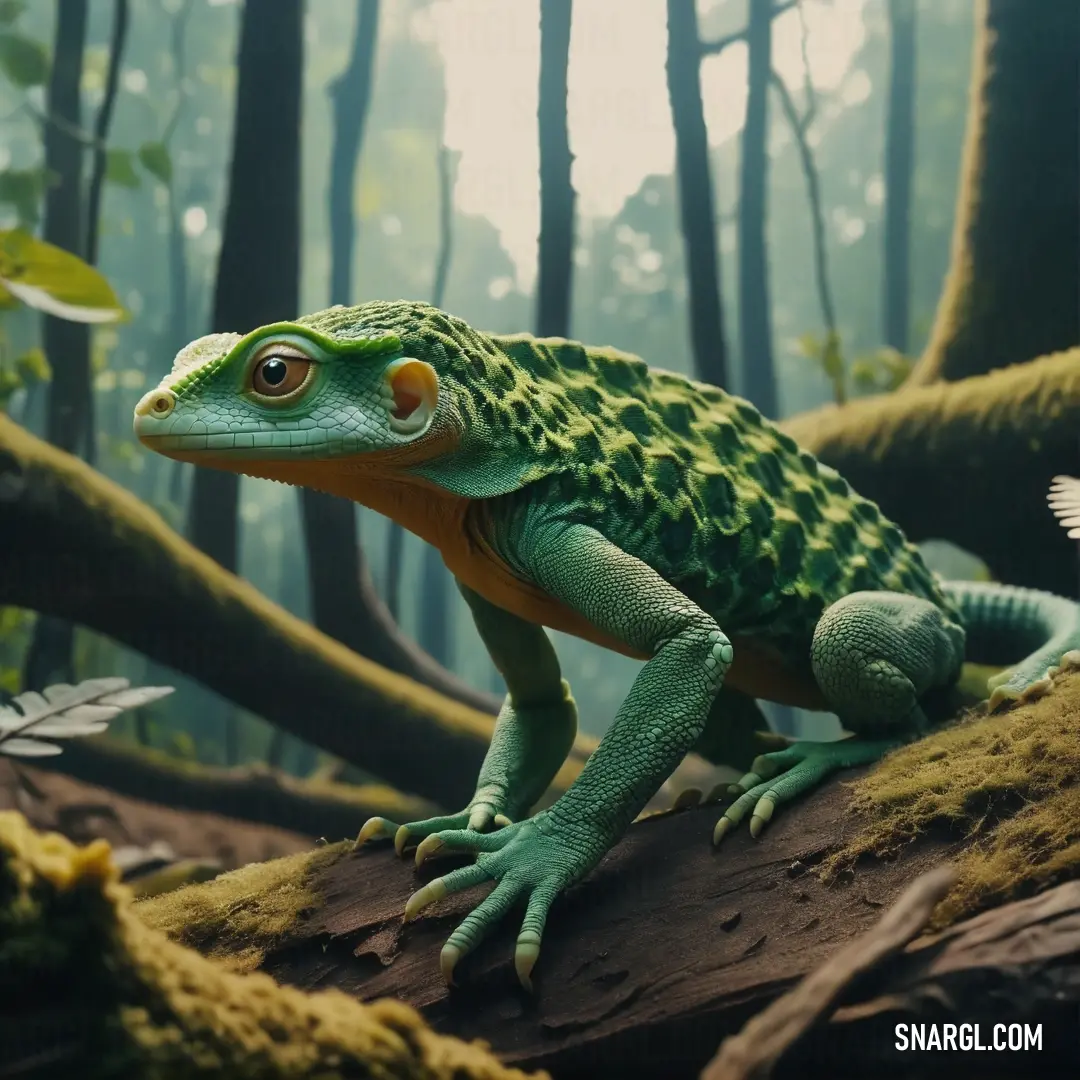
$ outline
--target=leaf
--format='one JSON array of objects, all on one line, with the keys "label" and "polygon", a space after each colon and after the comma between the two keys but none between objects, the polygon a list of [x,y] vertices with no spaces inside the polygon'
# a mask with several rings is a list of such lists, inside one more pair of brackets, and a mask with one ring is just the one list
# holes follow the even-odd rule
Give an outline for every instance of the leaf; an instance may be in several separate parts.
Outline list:
[{"label": "leaf", "polygon": [[826,338],[822,352],[822,365],[826,375],[831,379],[836,380],[840,379],[844,376],[845,365],[840,346],[839,336],[835,333],[829,333]]},{"label": "leaf", "polygon": [[22,0],[0,0],[0,25],[4,26],[8,26],[15,22],[23,13],[26,8],[26,3]]},{"label": "leaf", "polygon": [[47,185],[48,173],[44,168],[32,168],[28,169],[7,169],[0,173],[0,203],[10,204],[16,209],[20,222],[30,225],[35,225],[40,216],[41,200]]},{"label": "leaf", "polygon": [[24,381],[49,382],[52,378],[52,369],[42,349],[35,347],[25,352],[16,359],[15,364],[17,371]]},{"label": "leaf", "polygon": [[13,698],[10,706],[0,706],[0,754],[13,754],[17,756],[44,756],[59,753],[61,749],[40,739],[61,739],[99,734],[107,729],[109,721],[122,711],[160,699],[173,691],[172,687],[130,687],[127,679],[115,677],[85,680],[77,685],[59,683],[46,688],[41,692],[25,691]]},{"label": "leaf", "polygon": [[141,180],[134,166],[134,156],[131,151],[120,149],[111,149],[106,151],[106,161],[105,176],[106,180],[119,186],[131,189],[137,188],[141,185]]},{"label": "leaf", "polygon": [[174,692],[174,688],[167,686],[153,687],[155,686],[129,688],[110,694],[98,699],[98,705],[110,705],[119,710],[126,710],[143,706],[160,699]]},{"label": "leaf", "polygon": [[167,185],[171,182],[173,173],[171,157],[165,144],[160,142],[148,142],[139,147],[138,153],[139,161],[148,172],[163,183]]},{"label": "leaf", "polygon": [[823,349],[822,343],[818,336],[811,332],[807,332],[796,338],[796,343],[799,350],[805,357],[812,359],[819,360],[822,355]]},{"label": "leaf", "polygon": [[38,239],[23,229],[0,231],[0,285],[26,305],[70,321],[89,323],[113,322],[124,316],[124,309],[104,276],[75,255]]},{"label": "leaf", "polygon": [[33,732],[34,737],[65,738],[98,734],[108,730],[108,721],[89,722],[81,724],[62,721],[46,721],[34,725]]},{"label": "leaf", "polygon": [[41,85],[46,81],[49,71],[49,59],[47,50],[42,43],[13,31],[0,32],[0,69],[15,86],[26,88]]},{"label": "leaf", "polygon": [[0,752],[13,756],[34,757],[54,756],[62,752],[62,748],[54,744],[29,738],[19,737],[21,738],[12,738],[0,743]]}]

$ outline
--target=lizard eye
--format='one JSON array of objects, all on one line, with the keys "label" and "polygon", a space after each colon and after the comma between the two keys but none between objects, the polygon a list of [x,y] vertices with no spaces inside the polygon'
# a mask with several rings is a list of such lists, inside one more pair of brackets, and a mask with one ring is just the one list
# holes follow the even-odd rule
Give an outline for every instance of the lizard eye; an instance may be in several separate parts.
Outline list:
[{"label": "lizard eye", "polygon": [[294,393],[306,383],[313,369],[313,363],[309,358],[279,345],[272,347],[261,357],[257,360],[252,370],[251,379],[252,390],[257,394],[264,397],[283,397]]}]

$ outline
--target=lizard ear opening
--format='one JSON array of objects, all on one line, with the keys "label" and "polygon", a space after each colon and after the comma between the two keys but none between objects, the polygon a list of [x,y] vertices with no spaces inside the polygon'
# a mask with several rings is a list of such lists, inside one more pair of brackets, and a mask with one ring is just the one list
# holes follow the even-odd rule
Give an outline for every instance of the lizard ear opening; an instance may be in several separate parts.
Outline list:
[{"label": "lizard ear opening", "polygon": [[434,369],[428,364],[413,358],[406,357],[393,362],[387,369],[386,376],[393,400],[393,408],[389,413],[390,426],[396,432],[402,434],[414,434],[424,429],[433,415],[438,401],[438,378]]}]

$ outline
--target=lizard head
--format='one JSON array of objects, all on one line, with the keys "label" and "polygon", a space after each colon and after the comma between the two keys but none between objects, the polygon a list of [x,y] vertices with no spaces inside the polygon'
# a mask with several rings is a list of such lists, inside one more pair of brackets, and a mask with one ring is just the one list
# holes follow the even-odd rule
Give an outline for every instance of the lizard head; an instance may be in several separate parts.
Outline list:
[{"label": "lizard head", "polygon": [[[168,376],[135,406],[134,430],[141,443],[165,456],[222,469],[295,482],[296,466],[313,462],[346,468],[360,459],[400,464],[413,463],[444,454],[458,441],[462,427],[455,401],[431,360],[410,354],[400,337],[391,330],[314,318],[271,324],[245,335],[215,334],[197,339],[179,353]],[[358,309],[331,309],[326,315]]]},{"label": "lizard head", "polygon": [[[134,431],[146,447],[181,461],[348,494],[357,476],[419,479],[469,498],[483,498],[515,490],[534,477],[537,454],[524,449],[520,416],[539,391],[535,378],[495,345],[494,340],[430,305],[410,301],[378,302],[352,307],[336,307],[289,322],[274,323],[246,334],[214,334],[197,339],[179,353],[168,376],[135,406]],[[573,445],[565,441],[550,448],[553,455]]]}]

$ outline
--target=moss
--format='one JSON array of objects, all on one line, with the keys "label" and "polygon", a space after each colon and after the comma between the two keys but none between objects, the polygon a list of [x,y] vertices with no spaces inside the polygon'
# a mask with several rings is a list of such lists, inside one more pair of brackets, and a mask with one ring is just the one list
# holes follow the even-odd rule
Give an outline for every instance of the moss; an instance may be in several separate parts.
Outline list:
[{"label": "moss", "polygon": [[152,930],[135,915],[129,890],[120,884],[106,844],[99,840],[83,849],[54,834],[37,834],[19,813],[0,813],[0,998],[9,1004],[4,1016],[17,1036],[0,1047],[0,1065],[17,1072],[31,1062],[48,1061],[52,1075],[77,1075],[85,1080],[212,1078],[251,1080],[360,1080],[524,1080],[525,1074],[502,1066],[482,1044],[469,1044],[431,1032],[414,1010],[394,1000],[364,1005],[335,990],[311,994],[277,985],[266,974],[237,974]]},{"label": "moss", "polygon": [[934,828],[944,828],[970,840],[957,859],[958,882],[935,911],[934,924],[938,927],[1007,899],[1031,892],[1055,880],[1080,875],[1080,674],[1060,674],[1046,697],[989,716],[983,707],[954,724],[886,757],[869,775],[853,784],[850,809],[859,821],[858,831],[822,865],[826,880],[866,855],[889,857],[897,855],[917,837]]},{"label": "moss", "polygon": [[350,841],[320,847],[266,862],[248,865],[195,887],[190,885],[138,903],[135,912],[143,923],[208,956],[224,959],[233,970],[250,971],[258,967],[268,949],[281,940],[305,913],[316,906],[318,898],[311,885],[318,873],[352,847]]}]

